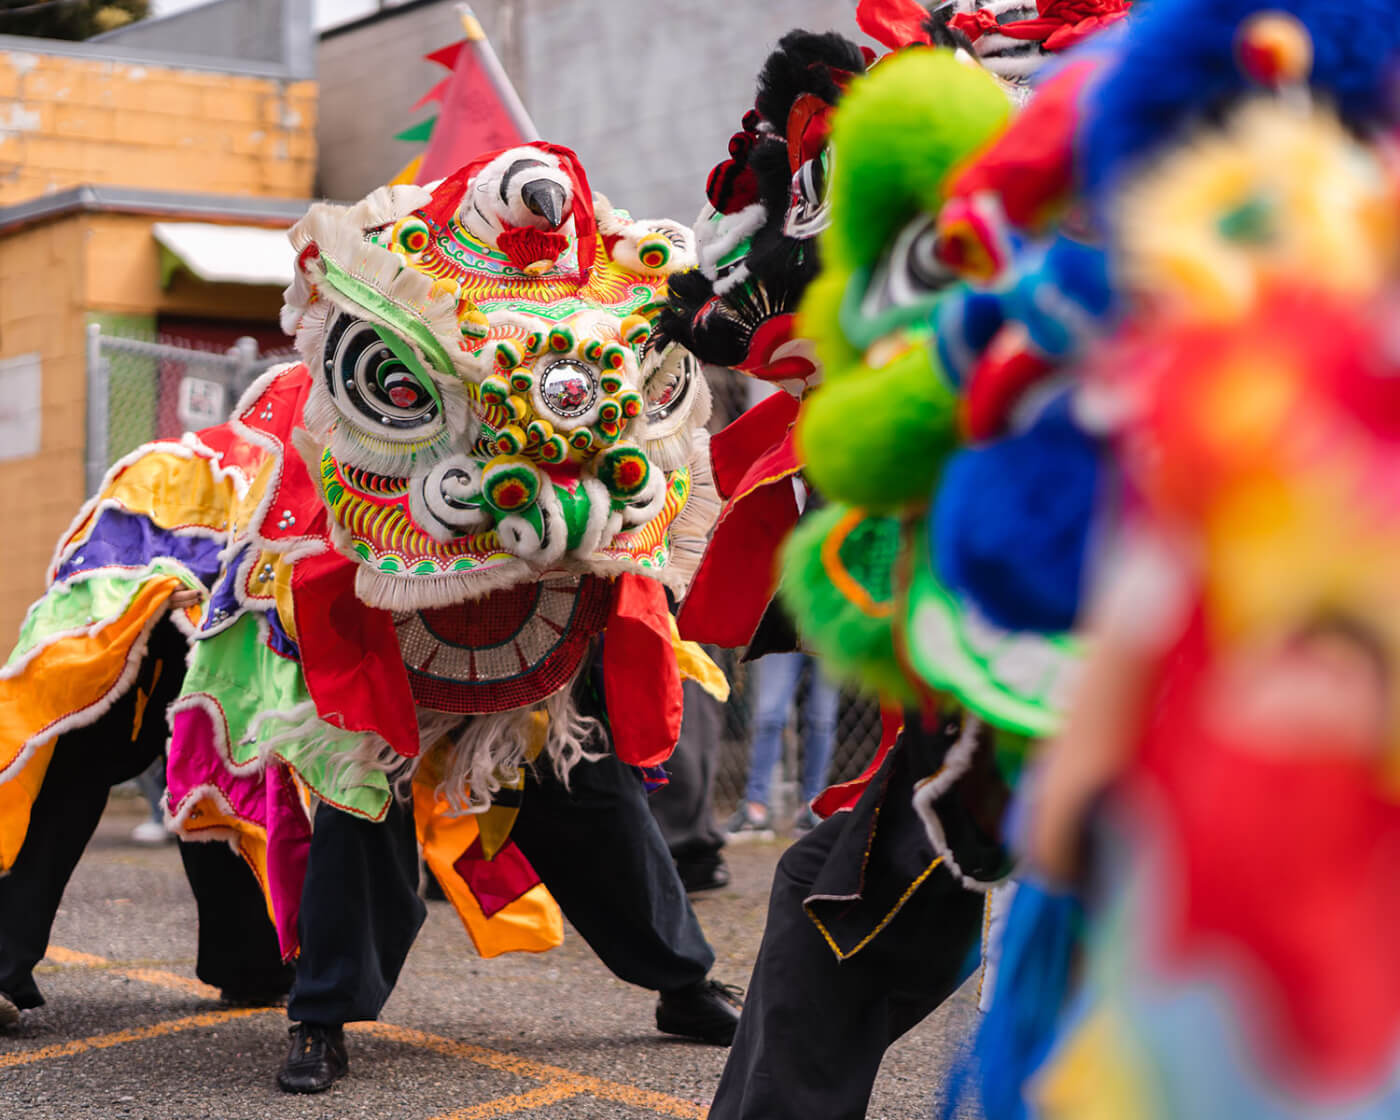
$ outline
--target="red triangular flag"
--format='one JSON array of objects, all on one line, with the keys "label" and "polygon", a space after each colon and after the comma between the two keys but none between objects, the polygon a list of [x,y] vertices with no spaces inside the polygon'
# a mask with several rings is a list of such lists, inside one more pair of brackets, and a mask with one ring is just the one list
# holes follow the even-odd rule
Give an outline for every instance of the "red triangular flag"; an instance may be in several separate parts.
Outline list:
[{"label": "red triangular flag", "polygon": [[436,84],[412,106],[412,110],[417,110],[434,101],[441,101],[451,80],[450,76],[441,80]]},{"label": "red triangular flag", "polygon": [[[502,71],[488,65],[482,48],[489,49],[482,40],[457,44],[470,48],[458,51],[454,68],[441,95],[442,110],[417,175],[418,184],[428,183],[447,176],[483,152],[514,147],[532,138],[524,134],[507,102],[507,97],[515,98]],[[497,83],[506,83],[506,91]]]},{"label": "red triangular flag", "polygon": [[455,69],[459,57],[466,44],[464,40],[450,44],[424,56],[425,60],[437,63],[451,70]]}]

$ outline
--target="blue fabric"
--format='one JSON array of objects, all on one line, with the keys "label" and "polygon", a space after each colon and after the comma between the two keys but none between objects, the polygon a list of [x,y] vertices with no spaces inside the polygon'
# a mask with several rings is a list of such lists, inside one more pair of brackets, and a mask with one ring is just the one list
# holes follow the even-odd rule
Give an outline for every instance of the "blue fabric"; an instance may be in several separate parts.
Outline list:
[{"label": "blue fabric", "polygon": [[1070,988],[1071,971],[1083,930],[1083,906],[1074,895],[1051,891],[1029,880],[1019,882],[1003,932],[999,967],[991,1005],[978,1032],[971,1054],[961,1058],[950,1078],[949,1091],[940,1114],[941,1120],[953,1120],[967,1092],[967,1084],[976,1070],[985,1120],[1028,1120],[1023,1088],[1043,1063],[1058,1036],[1058,1026]]},{"label": "blue fabric", "polygon": [[939,362],[953,384],[959,389],[963,387],[980,357],[1005,322],[1006,316],[1003,293],[960,286],[940,302],[933,315],[934,338]]},{"label": "blue fabric", "polygon": [[772,778],[781,756],[783,732],[787,724],[803,667],[808,664],[813,668],[805,705],[806,733],[803,740],[802,791],[804,802],[809,802],[825,788],[825,780],[834,745],[839,694],[821,675],[812,659],[804,653],[773,653],[755,663],[755,696],[754,731],[745,797],[747,801],[768,806],[770,802]]},{"label": "blue fabric", "polygon": [[1079,613],[1084,575],[1100,484],[1100,455],[1095,442],[1072,421],[1067,393],[1045,410],[1029,430],[954,455],[945,468],[930,523],[930,550],[938,575],[948,587],[972,602],[989,620],[1006,629],[1057,633],[1072,628]]},{"label": "blue fabric", "polygon": [[140,567],[157,558],[170,558],[183,565],[207,587],[219,572],[219,554],[223,542],[209,537],[178,533],[159,527],[145,516],[114,509],[105,509],[98,516],[87,538],[59,569],[55,582],[62,582],[76,573],[112,565]]},{"label": "blue fabric", "polygon": [[1046,356],[1063,361],[1073,357],[1106,328],[1115,306],[1115,295],[1109,278],[1107,256],[1102,248],[1061,235],[1027,255],[1026,263],[1019,267],[1020,277],[1008,298],[1007,316],[1024,324],[1034,346]]},{"label": "blue fabric", "polygon": [[1374,127],[1394,118],[1395,105],[1388,89],[1400,43],[1400,19],[1392,0],[1210,0],[1153,0],[1134,15],[1120,56],[1095,92],[1081,151],[1081,172],[1096,213],[1100,216],[1125,169],[1148,158],[1159,146],[1180,138],[1191,124],[1221,110],[1252,87],[1235,62],[1236,32],[1245,18],[1261,10],[1285,11],[1298,17],[1313,37],[1314,61],[1311,84],[1355,127]]},{"label": "blue fabric", "polygon": [[238,597],[237,589],[240,569],[252,548],[251,544],[245,544],[227,564],[217,585],[213,587],[206,609],[201,631],[209,631],[223,626],[228,619],[242,613],[244,608]]}]

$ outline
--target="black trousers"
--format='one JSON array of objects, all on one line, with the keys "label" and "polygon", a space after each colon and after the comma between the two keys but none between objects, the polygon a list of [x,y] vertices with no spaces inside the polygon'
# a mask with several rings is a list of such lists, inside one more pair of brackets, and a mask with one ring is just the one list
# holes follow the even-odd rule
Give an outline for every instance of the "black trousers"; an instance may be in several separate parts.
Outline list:
[{"label": "black trousers", "polygon": [[[46,777],[32,808],[28,833],[10,874],[0,878],[0,988],[19,1008],[35,1007],[45,1002],[31,974],[47,950],[52,925],[66,886],[102,816],[112,786],[140,775],[161,752],[167,735],[163,712],[178,692],[184,671],[185,641],[171,624],[157,626],[135,681],[109,711],[91,725],[59,736]],[[283,965],[255,876],[224,843],[181,845],[186,874],[196,898],[200,917],[197,968],[199,979],[234,994],[271,994],[287,990],[291,970]]]},{"label": "black trousers", "polygon": [[665,765],[670,782],[649,795],[648,804],[677,865],[712,869],[720,863],[725,839],[715,820],[713,794],[723,717],[723,705],[711,697],[694,681],[684,683],[684,717],[676,749]]},{"label": "black trousers", "polygon": [[[617,977],[647,989],[670,992],[704,980],[715,961],[648,806],[641,776],[610,753],[574,767],[567,790],[546,766],[528,778],[512,837],[581,936]],[[418,858],[411,813],[395,802],[383,823],[367,822],[322,804],[317,812],[300,918],[301,951],[287,1014],[295,1021],[339,1023],[376,1018],[392,989],[424,918],[425,909],[417,894]]]},{"label": "black trousers", "polygon": [[392,990],[427,911],[418,893],[419,861],[412,807],[393,800],[383,822],[371,822],[321,802],[316,812],[299,919],[301,949],[287,1011],[291,1020],[329,1024],[376,1019]]},{"label": "black trousers", "polygon": [[943,1002],[963,979],[980,932],[983,896],[966,891],[942,869],[937,867],[882,930],[863,949],[840,961],[803,908],[842,833],[844,821],[838,814],[799,839],[780,859],[772,887],[765,929],[739,1026],[709,1117],[713,1120],[856,1120],[863,1117],[885,1049]]},{"label": "black trousers", "polygon": [[701,929],[660,830],[648,807],[645,786],[640,774],[609,753],[597,761],[579,763],[571,773],[567,791],[548,767],[542,766],[526,782],[521,810],[511,835],[572,924],[605,965],[622,980],[655,991],[673,991],[705,980],[715,957]]}]

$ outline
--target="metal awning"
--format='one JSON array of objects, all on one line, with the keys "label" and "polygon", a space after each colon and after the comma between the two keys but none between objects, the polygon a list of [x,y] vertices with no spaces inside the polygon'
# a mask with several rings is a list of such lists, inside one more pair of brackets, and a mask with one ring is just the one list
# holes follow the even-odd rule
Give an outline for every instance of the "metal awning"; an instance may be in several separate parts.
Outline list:
[{"label": "metal awning", "polygon": [[162,286],[168,286],[174,272],[181,267],[205,282],[284,287],[292,283],[294,267],[294,253],[285,229],[192,222],[157,222],[152,225],[152,231],[162,250]]}]

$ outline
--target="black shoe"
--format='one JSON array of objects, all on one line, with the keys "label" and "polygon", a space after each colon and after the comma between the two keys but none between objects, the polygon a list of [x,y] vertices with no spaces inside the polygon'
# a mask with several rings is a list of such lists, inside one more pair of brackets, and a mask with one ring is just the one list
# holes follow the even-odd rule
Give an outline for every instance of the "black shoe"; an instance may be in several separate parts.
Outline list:
[{"label": "black shoe", "polygon": [[731,873],[724,861],[718,858],[708,858],[700,861],[678,861],[677,869],[684,888],[689,893],[696,893],[724,888],[731,883]]},{"label": "black shoe", "polygon": [[728,1046],[732,1043],[737,1027],[742,1006],[741,989],[712,980],[706,980],[682,989],[661,993],[656,1010],[656,1023],[659,1031],[715,1045]]},{"label": "black shoe", "polygon": [[277,1077],[278,1086],[285,1092],[300,1093],[316,1093],[325,1091],[348,1071],[348,1059],[342,1027],[310,1023],[294,1023],[289,1029],[291,1043],[288,1056]]}]

